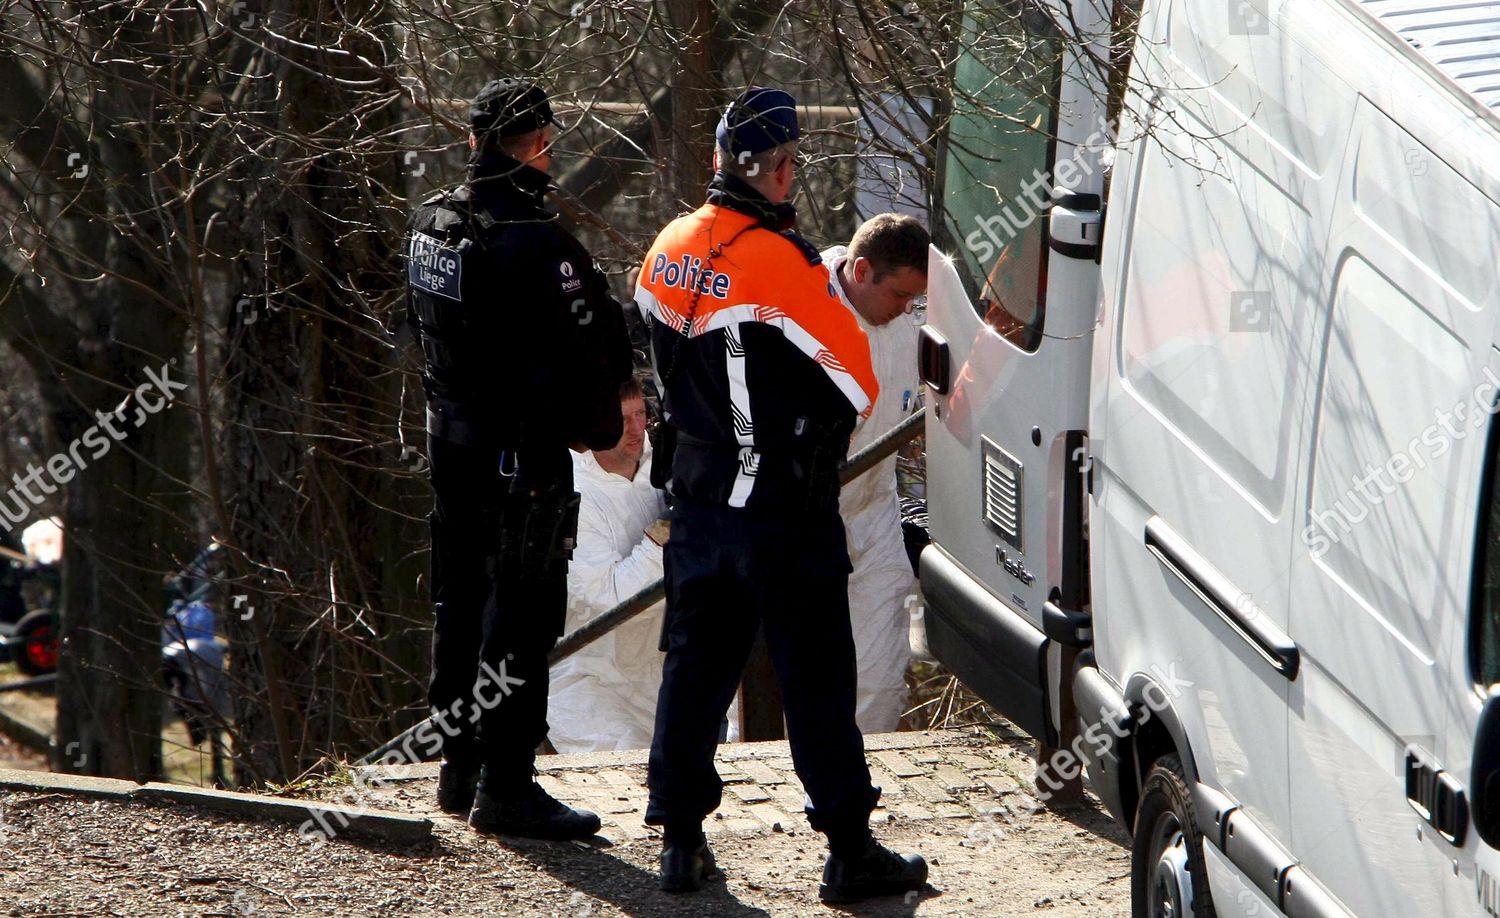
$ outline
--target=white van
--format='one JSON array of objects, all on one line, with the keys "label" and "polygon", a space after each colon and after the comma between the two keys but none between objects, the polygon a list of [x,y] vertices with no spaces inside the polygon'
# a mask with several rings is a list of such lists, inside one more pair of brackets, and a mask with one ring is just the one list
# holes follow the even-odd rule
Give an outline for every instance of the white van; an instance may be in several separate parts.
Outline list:
[{"label": "white van", "polygon": [[[1147,0],[1111,14],[1100,0],[1052,0],[1060,58],[1000,21],[1025,4],[970,3],[966,29],[976,48],[955,67],[962,98],[945,149],[923,345],[931,537],[920,563],[929,643],[937,657],[1047,749],[1076,749],[1098,796],[1132,834],[1135,915],[1500,916],[1500,704],[1488,691],[1500,678],[1500,271],[1500,9],[1498,0]],[[1108,31],[1137,28],[1117,140],[1108,140]]]}]

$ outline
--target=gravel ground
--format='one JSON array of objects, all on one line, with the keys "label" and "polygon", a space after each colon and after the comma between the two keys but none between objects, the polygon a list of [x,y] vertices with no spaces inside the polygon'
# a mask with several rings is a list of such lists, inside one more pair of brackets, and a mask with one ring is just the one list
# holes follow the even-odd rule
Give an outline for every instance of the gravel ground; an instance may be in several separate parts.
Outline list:
[{"label": "gravel ground", "polygon": [[333,916],[618,916],[895,916],[1126,915],[1129,903],[1129,862],[1118,831],[1093,804],[1064,815],[1042,811],[1022,825],[995,831],[972,819],[894,821],[878,829],[882,838],[900,850],[920,850],[932,863],[931,888],[909,902],[894,897],[836,911],[818,904],[815,891],[824,853],[820,838],[801,826],[782,832],[717,835],[711,841],[728,878],[691,897],[672,897],[654,890],[656,841],[643,837],[610,847],[485,839],[454,820],[440,820],[431,842],[406,850],[340,838],[314,849],[298,839],[294,826],[232,821],[173,807],[42,794],[0,794],[0,916],[224,916],[263,915]]},{"label": "gravel ground", "polygon": [[[920,897],[891,898],[833,910],[817,902],[816,889],[825,852],[821,839],[797,817],[776,824],[786,830],[729,831],[723,822],[710,840],[726,877],[694,896],[670,896],[655,890],[658,839],[639,824],[639,813],[619,817],[613,842],[560,844],[485,838],[450,817],[437,818],[432,841],[407,849],[342,837],[315,848],[299,838],[294,825],[235,820],[157,803],[96,800],[61,794],[0,792],[0,916],[333,916],[456,916],[536,918],[601,918],[605,916],[723,916],[727,918],[863,916],[1112,916],[1129,914],[1129,858],[1123,835],[1093,799],[1066,812],[1042,810],[1016,826],[956,815],[915,818],[888,811],[876,834],[897,850],[921,852],[931,864],[930,886]],[[431,813],[431,781],[397,784],[375,805]],[[1001,732],[990,739],[992,754],[1017,766],[1006,770],[1024,784],[1031,747],[1020,736]],[[45,759],[0,735],[0,767],[46,769]],[[334,800],[342,789],[335,781],[310,795]],[[50,705],[50,698],[12,698],[6,704]],[[982,793],[971,808],[984,806]]]}]

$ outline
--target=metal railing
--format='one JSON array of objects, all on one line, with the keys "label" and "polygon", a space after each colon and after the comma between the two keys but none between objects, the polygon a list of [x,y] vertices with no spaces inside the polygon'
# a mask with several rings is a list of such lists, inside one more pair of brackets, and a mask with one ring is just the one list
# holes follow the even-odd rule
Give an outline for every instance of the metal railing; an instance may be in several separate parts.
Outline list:
[{"label": "metal railing", "polygon": [[[549,667],[601,638],[616,628],[648,610],[665,597],[665,582],[659,579],[606,612],[602,613],[560,639],[548,655]],[[845,484],[873,468],[923,432],[926,408],[922,408],[905,418],[902,422],[846,461],[839,469],[840,484]],[[430,720],[429,716],[359,760],[356,764],[367,765],[378,760],[389,752],[399,747]]]}]

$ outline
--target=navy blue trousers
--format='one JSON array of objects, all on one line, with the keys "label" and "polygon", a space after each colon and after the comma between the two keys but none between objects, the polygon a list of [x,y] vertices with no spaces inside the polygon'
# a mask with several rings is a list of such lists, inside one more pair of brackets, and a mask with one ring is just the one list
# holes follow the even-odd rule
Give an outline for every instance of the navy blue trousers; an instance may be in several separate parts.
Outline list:
[{"label": "navy blue trousers", "polygon": [[810,799],[807,815],[814,828],[832,835],[864,833],[879,790],[873,787],[855,717],[856,666],[847,595],[850,566],[842,521],[835,510],[815,517],[770,518],[734,508],[680,503],[672,511],[672,532],[664,553],[667,607],[664,635],[667,653],[659,695],[648,777],[650,793],[646,823],[671,826],[696,824],[720,805],[723,784],[713,764],[720,723],[734,695],[758,630],[762,629],[781,690],[794,767]]},{"label": "navy blue trousers", "polygon": [[572,466],[565,447],[522,453],[516,478],[500,476],[501,450],[457,444],[429,436],[431,478],[435,499],[432,517],[432,591],[435,603],[432,671],[428,702],[441,718],[442,754],[451,761],[486,766],[491,789],[530,782],[537,748],[547,737],[548,656],[565,623],[567,561],[558,561],[538,576],[523,576],[500,566],[496,551],[501,529],[523,524],[529,488],[572,491]]}]

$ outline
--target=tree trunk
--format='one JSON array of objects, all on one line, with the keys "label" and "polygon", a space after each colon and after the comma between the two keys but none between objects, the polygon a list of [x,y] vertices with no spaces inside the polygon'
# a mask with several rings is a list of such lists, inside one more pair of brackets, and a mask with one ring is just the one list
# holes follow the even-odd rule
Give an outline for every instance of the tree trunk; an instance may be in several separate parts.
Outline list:
[{"label": "tree trunk", "polygon": [[[187,407],[179,405],[185,374],[174,366],[186,327],[182,311],[163,307],[171,287],[176,249],[156,243],[181,237],[174,212],[159,205],[162,187],[135,170],[121,181],[115,167],[133,171],[148,147],[139,130],[140,112],[153,109],[150,94],[100,95],[90,111],[97,138],[77,138],[77,126],[39,91],[30,72],[5,61],[10,111],[0,105],[0,123],[30,164],[39,200],[61,185],[77,204],[77,211],[46,225],[33,256],[36,274],[17,275],[0,262],[0,335],[19,352],[36,381],[48,427],[46,469],[27,478],[38,498],[62,491],[63,581],[60,599],[55,768],[63,771],[145,780],[161,776],[160,628],[163,610],[162,576],[189,547]],[[69,163],[88,154],[90,169],[48,173],[42,164],[65,158],[58,137],[74,145]],[[129,229],[118,228],[121,213],[130,213]],[[56,281],[44,293],[38,274]],[[99,279],[75,284],[74,277]]]},{"label": "tree trunk", "polygon": [[695,208],[700,205],[713,170],[711,162],[721,77],[712,60],[717,24],[716,5],[708,0],[667,0],[669,20],[679,45],[679,57],[671,78],[671,102],[673,110],[667,174],[669,182],[668,192],[675,200],[678,210]]},{"label": "tree trunk", "polygon": [[[430,614],[417,588],[425,566],[427,498],[416,453],[401,454],[397,424],[403,381],[399,354],[375,319],[375,307],[398,299],[401,202],[380,195],[403,184],[395,150],[328,149],[307,142],[362,109],[361,135],[383,137],[395,126],[394,105],[375,105],[379,76],[366,62],[382,59],[373,37],[389,15],[377,0],[340,7],[340,26],[316,0],[287,0],[287,31],[299,42],[276,71],[276,134],[287,139],[266,161],[274,171],[247,207],[245,272],[253,306],[245,312],[240,347],[226,358],[232,369],[227,445],[234,546],[244,555],[248,602],[257,612],[242,625],[247,652],[236,658],[239,780],[290,780],[325,756],[357,756],[406,725],[418,711],[426,670]],[[364,32],[350,32],[349,22],[362,22]]]},{"label": "tree trunk", "polygon": [[[160,634],[163,618],[162,572],[188,548],[181,523],[185,501],[187,417],[185,409],[168,407],[153,415],[146,409],[159,403],[158,393],[146,393],[141,401],[130,400],[122,417],[108,419],[112,429],[128,434],[97,459],[89,459],[94,450],[77,450],[89,464],[67,485],[64,515],[64,542],[56,735],[53,766],[56,770],[145,781],[162,777],[161,724],[162,707]],[[59,391],[49,388],[48,401],[61,455],[98,420],[70,400],[57,405]],[[77,393],[83,405],[103,405],[107,411],[120,403],[119,393],[99,384]],[[117,380],[128,387],[146,381],[141,368],[118,367]],[[149,366],[158,374],[166,359]]]}]

